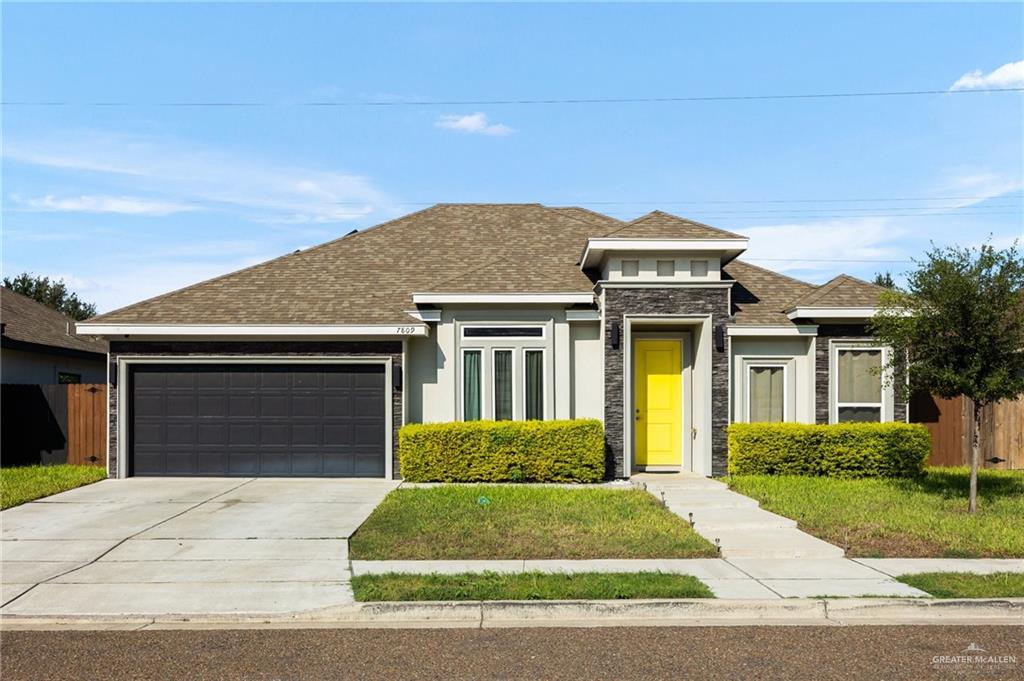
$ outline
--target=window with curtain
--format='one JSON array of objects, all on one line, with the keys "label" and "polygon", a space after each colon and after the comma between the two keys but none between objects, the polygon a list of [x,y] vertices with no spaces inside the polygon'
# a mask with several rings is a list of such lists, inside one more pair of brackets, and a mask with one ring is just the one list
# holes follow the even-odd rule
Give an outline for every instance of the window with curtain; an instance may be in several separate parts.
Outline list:
[{"label": "window with curtain", "polygon": [[493,358],[494,420],[511,420],[513,416],[513,397],[512,350],[494,350]]},{"label": "window with curtain", "polygon": [[878,422],[882,420],[882,385],[881,381],[882,353],[881,349],[839,349],[837,360],[837,421],[842,422]]},{"label": "window with curtain", "polygon": [[532,419],[539,420],[544,419],[544,371],[543,352],[539,350],[524,350],[525,366],[524,378],[525,388],[525,417],[528,421]]},{"label": "window with curtain", "polygon": [[753,366],[749,368],[748,383],[748,397],[749,401],[748,414],[748,422],[782,422],[785,418],[785,390],[784,386],[785,376],[785,369],[781,366]]},{"label": "window with curtain", "polygon": [[478,350],[468,350],[463,353],[463,421],[481,420],[481,363],[482,353]]}]

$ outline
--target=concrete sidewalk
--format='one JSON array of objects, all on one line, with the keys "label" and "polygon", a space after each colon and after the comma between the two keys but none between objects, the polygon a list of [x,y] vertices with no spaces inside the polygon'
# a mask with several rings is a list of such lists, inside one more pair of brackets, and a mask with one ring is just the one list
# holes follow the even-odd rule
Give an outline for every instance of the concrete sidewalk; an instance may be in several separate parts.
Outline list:
[{"label": "concrete sidewalk", "polygon": [[375,480],[130,478],[125,480],[106,480],[1,512],[0,576],[3,601],[0,615],[161,615],[167,613],[203,615],[286,612],[352,604],[347,555],[347,539],[397,482]]}]

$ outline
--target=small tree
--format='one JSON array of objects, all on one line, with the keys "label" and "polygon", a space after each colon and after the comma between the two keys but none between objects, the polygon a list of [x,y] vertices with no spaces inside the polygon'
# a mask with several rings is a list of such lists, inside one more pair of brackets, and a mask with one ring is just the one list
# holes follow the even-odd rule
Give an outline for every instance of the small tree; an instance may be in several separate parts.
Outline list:
[{"label": "small tree", "polygon": [[95,316],[97,310],[95,304],[85,302],[78,298],[76,293],[69,291],[63,280],[57,280],[51,281],[48,277],[35,275],[25,272],[12,279],[4,277],[3,282],[4,287],[21,294],[71,317],[79,321]]},{"label": "small tree", "polygon": [[904,377],[904,361],[911,381],[897,380],[897,387],[906,393],[913,389],[925,390],[945,398],[963,396],[972,400],[970,482],[968,511],[974,513],[977,502],[977,477],[980,453],[980,435],[978,425],[982,409],[992,402],[1014,398],[1024,393],[1024,262],[1015,244],[1006,250],[998,250],[987,244],[977,248],[933,248],[909,275],[904,289],[895,288],[882,294],[879,310],[871,325],[875,336],[893,348],[891,363],[895,376]]},{"label": "small tree", "polygon": [[873,280],[874,284],[885,288],[892,289],[896,286],[893,278],[890,272],[887,271],[883,273],[876,273]]}]

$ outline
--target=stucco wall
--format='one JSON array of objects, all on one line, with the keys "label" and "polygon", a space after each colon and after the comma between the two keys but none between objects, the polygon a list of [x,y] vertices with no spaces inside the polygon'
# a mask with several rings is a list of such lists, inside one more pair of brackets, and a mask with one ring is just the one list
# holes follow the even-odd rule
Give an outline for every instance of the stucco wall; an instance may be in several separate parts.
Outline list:
[{"label": "stucco wall", "polygon": [[0,379],[3,383],[14,384],[58,384],[57,376],[59,372],[81,374],[81,383],[101,384],[106,382],[106,364],[102,358],[95,360],[51,354],[47,354],[4,348],[0,353]]},{"label": "stucco wall", "polygon": [[733,359],[732,403],[733,411],[732,421],[741,422],[747,420],[747,405],[746,378],[750,363],[784,361],[787,367],[788,422],[815,423],[815,385],[813,337],[732,337],[731,342],[731,352]]},{"label": "stucco wall", "polygon": [[601,328],[599,322],[572,322],[570,326],[572,349],[571,383],[572,387],[571,404],[571,418],[604,418],[604,380],[603,345],[600,332]]}]

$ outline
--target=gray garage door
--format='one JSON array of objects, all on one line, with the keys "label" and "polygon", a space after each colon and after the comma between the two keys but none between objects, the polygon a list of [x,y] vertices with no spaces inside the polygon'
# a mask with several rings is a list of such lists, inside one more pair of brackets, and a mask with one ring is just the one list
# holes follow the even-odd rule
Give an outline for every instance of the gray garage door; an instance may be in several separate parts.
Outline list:
[{"label": "gray garage door", "polygon": [[140,476],[302,476],[383,477],[385,469],[386,421],[384,366],[377,364],[323,365],[139,365],[131,368],[129,416],[129,474]]}]

